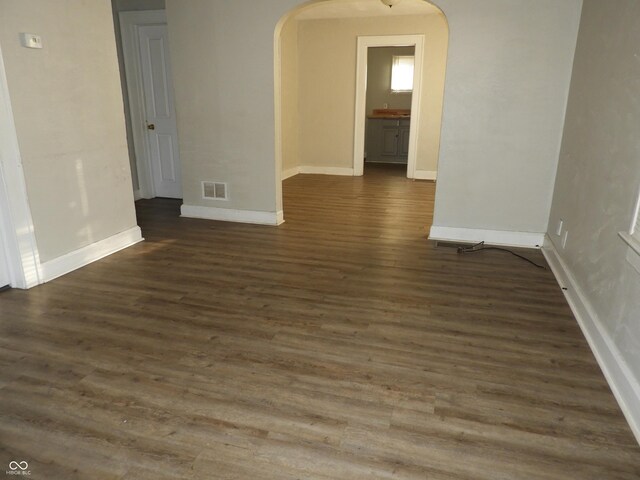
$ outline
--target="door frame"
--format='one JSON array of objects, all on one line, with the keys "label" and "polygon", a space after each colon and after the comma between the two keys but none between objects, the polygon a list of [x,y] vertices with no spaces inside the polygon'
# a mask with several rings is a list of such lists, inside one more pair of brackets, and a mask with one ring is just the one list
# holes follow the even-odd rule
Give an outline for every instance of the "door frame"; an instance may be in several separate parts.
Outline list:
[{"label": "door frame", "polygon": [[354,176],[362,176],[364,172],[364,157],[365,147],[366,105],[367,74],[368,58],[368,49],[374,47],[396,47],[415,46],[414,75],[414,85],[412,94],[411,115],[407,177],[411,179],[415,178],[417,166],[417,151],[422,90],[425,35],[388,35],[386,36],[357,36],[357,59],[354,141],[354,156],[353,160]]},{"label": "door frame", "polygon": [[0,48],[0,221],[5,249],[6,258],[9,271],[10,285],[15,288],[27,289],[42,283],[42,276],[41,267],[23,169],[18,140],[2,53]]},{"label": "door frame", "polygon": [[120,12],[119,16],[127,92],[128,101],[131,118],[130,117],[132,131],[140,197],[148,199],[156,196],[155,188],[152,173],[149,141],[144,126],[146,119],[146,114],[140,55],[139,50],[140,45],[138,33],[139,26],[160,25],[167,25],[166,11],[162,10],[147,10],[145,11],[130,11]]}]

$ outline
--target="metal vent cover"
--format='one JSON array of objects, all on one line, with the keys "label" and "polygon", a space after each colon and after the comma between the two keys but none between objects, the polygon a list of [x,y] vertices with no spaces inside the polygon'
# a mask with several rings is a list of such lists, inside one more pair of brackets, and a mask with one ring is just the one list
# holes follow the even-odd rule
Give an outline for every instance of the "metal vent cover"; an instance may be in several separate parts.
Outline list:
[{"label": "metal vent cover", "polygon": [[224,200],[228,200],[228,188],[227,183],[219,182],[206,182],[202,182],[203,188],[203,196],[205,199]]}]

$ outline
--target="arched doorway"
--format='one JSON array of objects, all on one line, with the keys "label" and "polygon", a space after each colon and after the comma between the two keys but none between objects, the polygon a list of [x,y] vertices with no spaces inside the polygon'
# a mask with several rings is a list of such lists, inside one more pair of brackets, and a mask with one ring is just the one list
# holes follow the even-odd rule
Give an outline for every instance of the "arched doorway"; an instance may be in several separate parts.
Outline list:
[{"label": "arched doorway", "polygon": [[[365,112],[362,103],[362,70],[366,71],[366,59],[358,61],[357,39],[369,36],[387,37],[419,33],[425,40],[420,74],[424,88],[411,107],[412,124],[411,152],[408,171],[410,178],[435,180],[437,175],[448,41],[448,23],[442,11],[430,3],[420,0],[402,2],[391,10],[378,2],[342,2],[323,0],[304,4],[283,16],[275,31],[275,156],[278,197],[282,198],[282,180],[300,173],[315,173],[354,176],[362,175]],[[343,29],[351,22],[360,24],[347,35]],[[340,25],[338,29],[331,27],[333,21]]]}]

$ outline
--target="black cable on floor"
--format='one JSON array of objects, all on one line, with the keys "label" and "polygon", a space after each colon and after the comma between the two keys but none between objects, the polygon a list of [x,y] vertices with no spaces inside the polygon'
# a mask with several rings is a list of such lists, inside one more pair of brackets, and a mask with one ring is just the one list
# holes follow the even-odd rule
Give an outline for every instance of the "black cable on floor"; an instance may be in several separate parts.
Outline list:
[{"label": "black cable on floor", "polygon": [[485,242],[484,241],[469,247],[458,247],[458,254],[474,253],[479,252],[485,250],[494,250],[507,252],[531,264],[540,269],[546,270],[545,266],[538,264],[531,260],[511,250],[505,248],[497,247],[490,246],[490,247],[485,246]]}]

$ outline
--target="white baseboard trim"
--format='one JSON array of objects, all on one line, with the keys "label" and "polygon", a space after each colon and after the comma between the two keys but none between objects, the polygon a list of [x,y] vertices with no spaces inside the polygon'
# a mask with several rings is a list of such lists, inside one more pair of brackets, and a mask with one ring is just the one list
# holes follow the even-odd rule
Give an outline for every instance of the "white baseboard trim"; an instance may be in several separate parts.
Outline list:
[{"label": "white baseboard trim", "polygon": [[544,242],[545,234],[540,233],[509,231],[503,231],[462,228],[434,226],[431,227],[429,239],[434,240],[467,243],[478,243],[483,241],[487,244],[527,248],[541,248]]},{"label": "white baseboard trim", "polygon": [[281,180],[285,180],[294,176],[300,173],[300,167],[294,167],[283,171],[281,175]]},{"label": "white baseboard trim", "polygon": [[299,173],[304,174],[318,174],[329,175],[350,176],[354,175],[354,168],[328,167],[302,166],[297,169],[299,169]]},{"label": "white baseboard trim", "polygon": [[42,278],[44,283],[48,282],[103,258],[133,245],[143,241],[141,229],[137,226],[130,229],[79,249],[57,258],[41,264]]},{"label": "white baseboard trim", "polygon": [[421,180],[429,180],[436,181],[437,179],[437,171],[430,171],[416,170],[415,172],[414,179]]},{"label": "white baseboard trim", "polygon": [[138,190],[134,190],[134,201],[137,201],[143,199],[143,197],[140,189],[136,189]]},{"label": "white baseboard trim", "polygon": [[571,271],[562,259],[551,241],[547,236],[542,251],[564,294],[571,309],[579,324],[618,403],[638,442],[640,443],[640,384],[594,310],[586,296],[576,281]]},{"label": "white baseboard trim", "polygon": [[193,206],[183,204],[181,208],[181,217],[194,218],[211,220],[233,222],[266,225],[279,225],[284,221],[283,216],[283,212],[271,212],[229,209],[213,207]]}]

